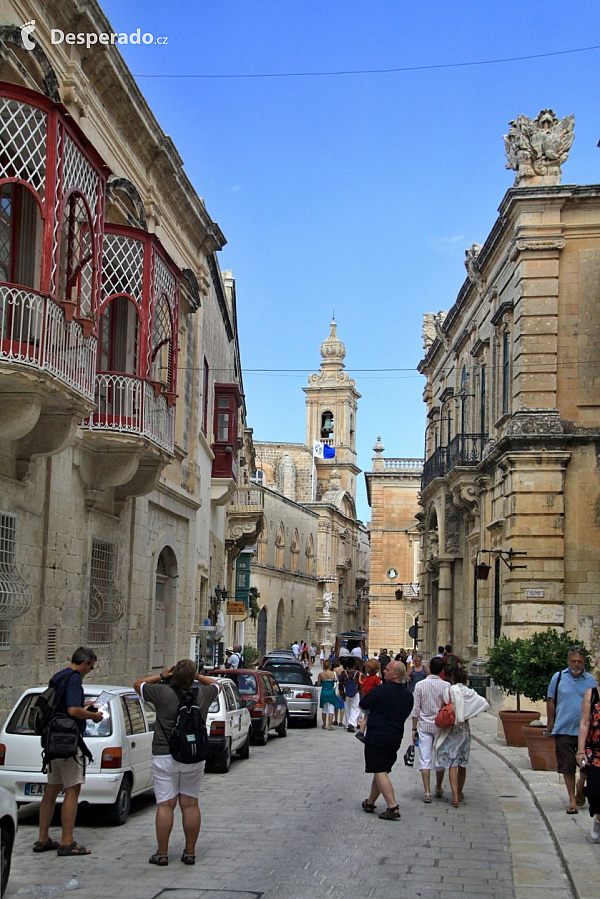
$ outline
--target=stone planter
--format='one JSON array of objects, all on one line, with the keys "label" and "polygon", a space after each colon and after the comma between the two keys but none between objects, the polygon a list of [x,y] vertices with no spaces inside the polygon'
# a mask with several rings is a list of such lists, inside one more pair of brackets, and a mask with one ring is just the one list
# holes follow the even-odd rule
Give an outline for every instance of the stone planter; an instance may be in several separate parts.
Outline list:
[{"label": "stone planter", "polygon": [[526,743],[522,730],[523,727],[540,718],[540,713],[535,711],[525,711],[503,710],[499,712],[499,717],[502,723],[507,745],[525,747]]},{"label": "stone planter", "polygon": [[528,749],[531,765],[533,770],[551,771],[557,771],[557,764],[555,750],[555,739],[543,736],[545,728],[541,726],[522,726],[522,733]]}]

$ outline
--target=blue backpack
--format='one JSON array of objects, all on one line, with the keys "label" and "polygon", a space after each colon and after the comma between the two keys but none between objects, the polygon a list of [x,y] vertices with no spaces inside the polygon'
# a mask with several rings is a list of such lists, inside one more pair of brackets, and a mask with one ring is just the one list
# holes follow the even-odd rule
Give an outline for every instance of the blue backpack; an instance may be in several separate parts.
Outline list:
[{"label": "blue backpack", "polygon": [[351,698],[357,695],[358,691],[357,679],[357,675],[356,671],[353,675],[349,675],[347,671],[345,673],[345,677],[343,686],[346,697]]}]

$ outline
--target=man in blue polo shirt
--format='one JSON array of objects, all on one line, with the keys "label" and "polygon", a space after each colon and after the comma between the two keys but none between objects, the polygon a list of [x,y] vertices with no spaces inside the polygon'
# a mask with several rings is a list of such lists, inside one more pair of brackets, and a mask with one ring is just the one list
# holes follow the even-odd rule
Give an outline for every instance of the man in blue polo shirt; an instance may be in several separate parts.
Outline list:
[{"label": "man in blue polo shirt", "polygon": [[558,772],[563,774],[568,793],[569,801],[566,812],[571,815],[579,813],[577,807],[586,804],[583,790],[585,782],[585,772],[581,772],[576,794],[576,756],[579,727],[583,697],[587,690],[597,685],[593,676],[585,671],[585,656],[581,647],[574,646],[569,652],[567,660],[567,668],[553,675],[547,692],[547,725],[546,736],[554,737]]}]

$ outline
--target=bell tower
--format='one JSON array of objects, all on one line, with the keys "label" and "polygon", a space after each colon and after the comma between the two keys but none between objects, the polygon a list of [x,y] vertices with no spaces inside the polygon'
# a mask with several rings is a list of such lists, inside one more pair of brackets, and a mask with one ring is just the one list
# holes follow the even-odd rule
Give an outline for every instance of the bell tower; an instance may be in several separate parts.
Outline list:
[{"label": "bell tower", "polygon": [[357,404],[360,395],[356,389],[354,380],[349,377],[344,365],[346,350],[342,341],[338,338],[336,322],[332,320],[330,334],[320,347],[322,360],[319,373],[310,374],[308,387],[303,388],[306,395],[306,444],[312,449],[314,439],[335,448],[335,457],[328,459],[316,459],[317,501],[328,488],[331,471],[336,467],[341,477],[341,488],[347,491],[356,502],[356,481],[360,470],[356,464],[356,426]]}]

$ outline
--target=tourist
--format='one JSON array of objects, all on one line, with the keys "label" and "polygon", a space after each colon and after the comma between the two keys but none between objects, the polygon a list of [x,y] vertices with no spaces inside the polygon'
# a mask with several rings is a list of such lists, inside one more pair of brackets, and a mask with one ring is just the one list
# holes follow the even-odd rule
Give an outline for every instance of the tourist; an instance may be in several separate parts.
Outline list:
[{"label": "tourist", "polygon": [[321,688],[319,704],[322,711],[322,728],[332,731],[332,726],[333,718],[337,708],[337,702],[338,698],[335,693],[335,689],[336,677],[332,670],[331,663],[328,659],[323,662],[323,670],[319,673],[317,681],[317,686]]},{"label": "tourist", "polygon": [[422,663],[421,655],[415,654],[409,669],[408,668],[407,687],[412,694],[417,683],[425,679],[429,674],[429,670]]},{"label": "tourist", "polygon": [[587,690],[583,700],[578,739],[577,764],[585,768],[586,778],[585,793],[589,803],[589,813],[593,820],[590,835],[593,842],[600,842],[600,699],[598,687],[600,680],[600,656],[596,661],[596,666],[593,673],[596,683],[594,687]]},{"label": "tourist", "polygon": [[[430,774],[433,758],[433,745],[438,729],[435,723],[435,719],[441,707],[444,693],[448,687],[440,676],[444,667],[444,658],[435,656],[430,663],[430,675],[416,684],[413,693],[414,698],[413,717],[413,745],[419,733],[419,763],[424,789],[423,801],[431,804]],[[443,798],[443,786],[444,768],[436,767],[436,783],[435,794],[436,798]]]}]

